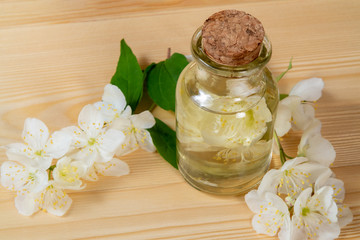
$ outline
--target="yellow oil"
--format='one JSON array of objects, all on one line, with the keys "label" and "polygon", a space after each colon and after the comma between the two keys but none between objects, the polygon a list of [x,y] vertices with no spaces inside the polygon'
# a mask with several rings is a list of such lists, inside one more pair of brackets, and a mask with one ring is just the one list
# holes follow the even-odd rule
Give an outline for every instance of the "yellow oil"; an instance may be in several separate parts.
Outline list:
[{"label": "yellow oil", "polygon": [[[177,142],[178,164],[180,172],[189,183],[200,190],[217,194],[236,194],[246,192],[259,182],[269,167],[272,149],[274,119],[278,102],[278,91],[270,72],[266,69],[257,76],[264,83],[263,91],[240,99],[223,95],[212,95],[198,82],[199,72],[196,63],[190,63],[182,73],[178,81],[176,96]],[[207,104],[209,98],[212,102]]]}]

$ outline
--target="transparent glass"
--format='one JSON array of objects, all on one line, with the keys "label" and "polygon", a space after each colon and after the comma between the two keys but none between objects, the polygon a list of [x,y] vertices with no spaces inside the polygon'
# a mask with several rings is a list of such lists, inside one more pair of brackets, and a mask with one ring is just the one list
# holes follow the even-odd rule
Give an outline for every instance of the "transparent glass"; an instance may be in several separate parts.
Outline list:
[{"label": "transparent glass", "polygon": [[177,83],[176,96],[176,114],[177,126],[176,130],[177,142],[177,158],[179,169],[186,181],[196,188],[203,191],[217,194],[230,195],[242,193],[248,191],[258,183],[266,172],[270,164],[272,148],[274,123],[279,97],[277,85],[270,72],[265,66],[271,57],[271,44],[265,36],[258,58],[248,64],[234,67],[218,64],[210,59],[203,50],[201,44],[201,29],[199,28],[195,33],[192,39],[191,48],[194,59],[182,72]]}]

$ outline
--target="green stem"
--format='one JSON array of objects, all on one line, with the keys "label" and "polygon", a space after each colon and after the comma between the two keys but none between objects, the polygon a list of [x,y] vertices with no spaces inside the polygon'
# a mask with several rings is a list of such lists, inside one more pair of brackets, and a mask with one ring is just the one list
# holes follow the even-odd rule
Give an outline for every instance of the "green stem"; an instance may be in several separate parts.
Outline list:
[{"label": "green stem", "polygon": [[292,69],[292,57],[291,57],[287,70],[283,72],[277,77],[276,78],[276,82],[279,82],[287,72],[291,69]]},{"label": "green stem", "polygon": [[49,170],[48,175],[48,180],[51,180],[51,173],[54,169],[56,166],[57,165],[51,165],[48,170]]},{"label": "green stem", "polygon": [[292,159],[295,157],[292,157],[286,154],[280,142],[280,140],[275,130],[274,132],[274,136],[277,144],[279,148],[280,156],[280,158],[282,165],[286,162],[287,159]]}]

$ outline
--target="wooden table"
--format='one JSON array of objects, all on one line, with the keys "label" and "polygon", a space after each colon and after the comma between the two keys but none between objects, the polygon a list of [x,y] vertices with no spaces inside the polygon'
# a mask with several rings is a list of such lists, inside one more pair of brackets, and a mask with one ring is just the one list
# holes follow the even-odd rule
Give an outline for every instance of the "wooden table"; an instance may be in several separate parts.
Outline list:
[{"label": "wooden table", "polygon": [[[96,102],[101,98],[104,85],[109,82],[115,70],[119,54],[120,40],[124,37],[143,66],[166,59],[168,46],[175,52],[189,54],[190,39],[193,33],[209,15],[220,10],[233,8],[249,12],[262,21],[273,45],[273,56],[269,65],[275,76],[283,71],[292,56],[294,67],[281,82],[279,88],[286,94],[298,80],[316,76],[325,79],[324,95],[318,103],[316,115],[323,123],[322,135],[331,141],[337,152],[337,158],[332,169],[346,184],[346,200],[354,214],[354,222],[342,230],[340,239],[360,239],[360,27],[360,0],[279,1],[243,1],[233,0],[199,1],[181,0],[124,1],[66,0],[0,1],[0,145],[21,141],[21,134],[25,117],[37,117],[44,121],[52,131],[77,123],[77,114],[85,104]],[[63,218],[40,212],[29,218],[18,214],[14,204],[14,193],[0,186],[0,239],[218,239],[264,239],[264,235],[258,235],[252,230],[250,221],[252,214],[245,204],[243,196],[231,197],[219,197],[199,192],[188,185],[176,170],[155,153],[148,153],[140,150],[123,158],[131,167],[131,174],[121,178],[103,177],[97,182],[89,182],[85,190],[68,193],[73,200],[73,206]],[[300,135],[293,133],[284,138],[286,151],[295,154]],[[174,122],[173,115],[156,111],[167,123]],[[3,148],[0,153],[1,162],[7,160]],[[279,160],[274,158],[273,167],[279,167]]]}]

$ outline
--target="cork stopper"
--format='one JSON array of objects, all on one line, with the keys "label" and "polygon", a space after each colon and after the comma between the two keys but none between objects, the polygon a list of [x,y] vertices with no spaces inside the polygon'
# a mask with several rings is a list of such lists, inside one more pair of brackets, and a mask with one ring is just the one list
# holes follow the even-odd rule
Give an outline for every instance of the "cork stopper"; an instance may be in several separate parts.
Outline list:
[{"label": "cork stopper", "polygon": [[244,65],[251,62],[258,57],[261,48],[261,44],[264,38],[265,32],[261,22],[253,16],[242,11],[234,10],[224,10],[211,15],[204,23],[202,29],[202,46],[206,54],[214,61],[220,64],[234,66]]}]

